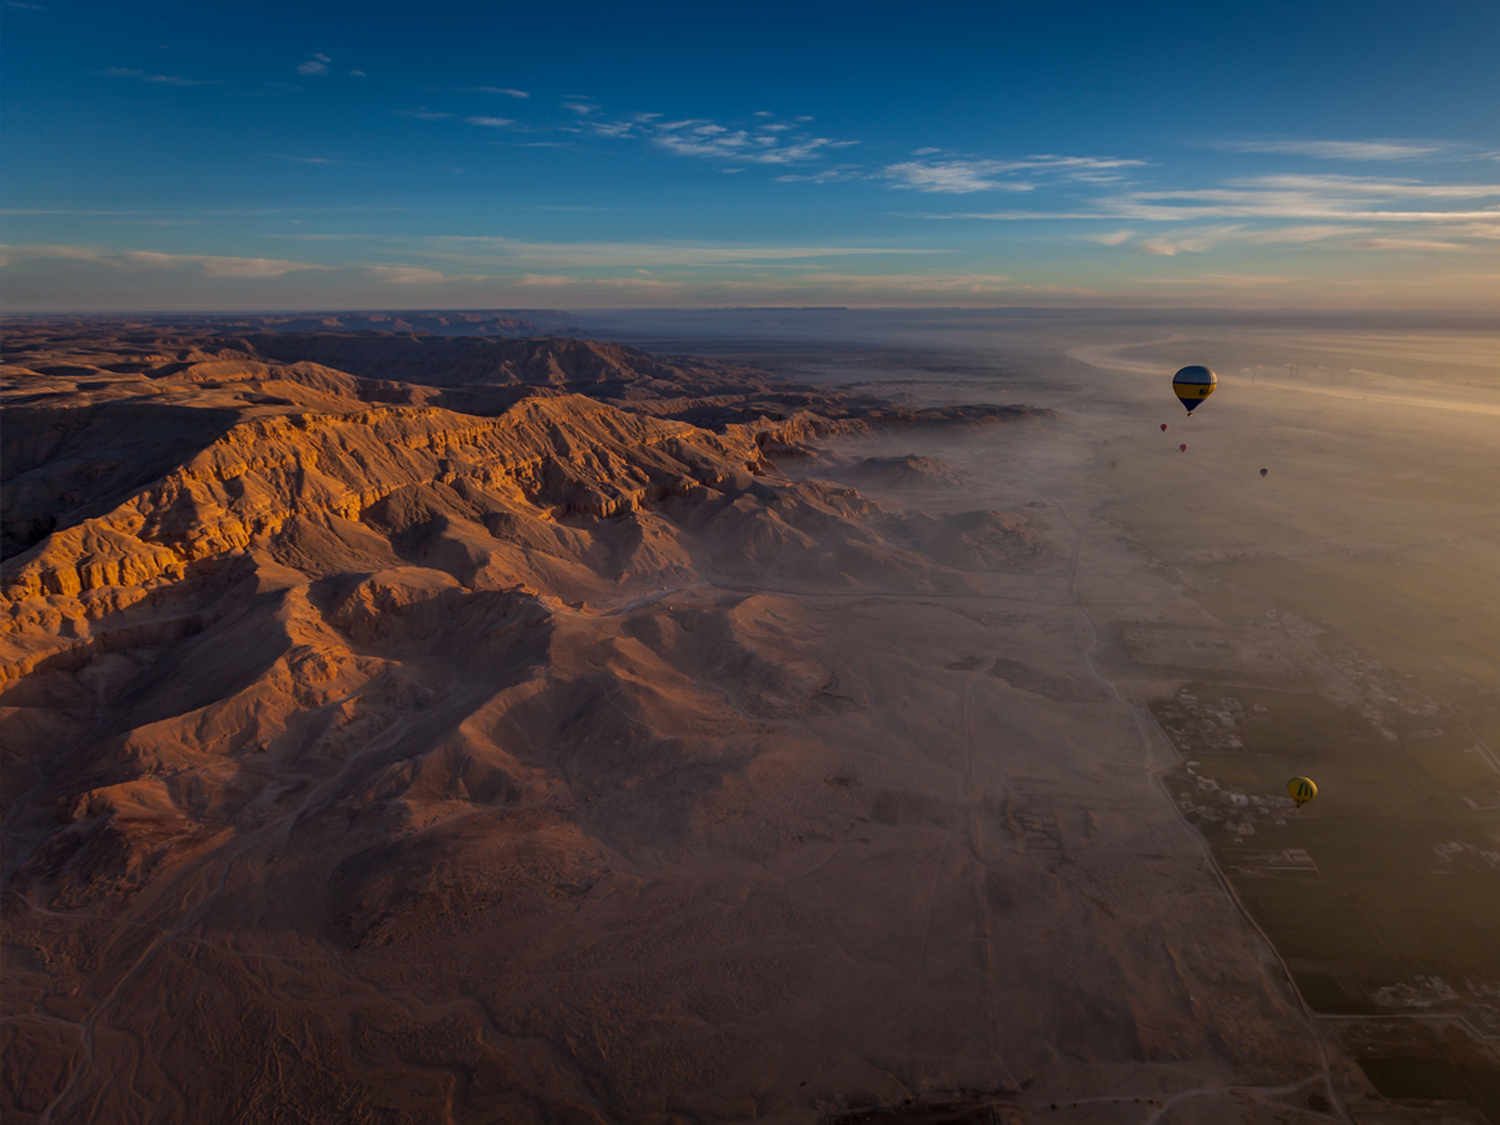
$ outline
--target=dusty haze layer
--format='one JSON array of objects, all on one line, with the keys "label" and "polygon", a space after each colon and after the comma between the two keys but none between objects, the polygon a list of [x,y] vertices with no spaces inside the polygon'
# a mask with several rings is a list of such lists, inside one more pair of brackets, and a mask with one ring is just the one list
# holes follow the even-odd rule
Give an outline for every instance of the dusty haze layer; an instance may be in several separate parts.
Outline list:
[{"label": "dusty haze layer", "polygon": [[[912,353],[759,342],[717,361],[679,360],[576,339],[460,339],[356,333],[169,334],[153,324],[28,325],[7,334],[5,480],[6,1115],[42,1121],[809,1121],[878,1108],[984,1121],[1403,1120],[1425,1112],[1382,1098],[1344,1041],[1308,1013],[1277,954],[1223,890],[1219,839],[1184,822],[1177,786],[1192,776],[1151,710],[1204,672],[1200,651],[1239,646],[1244,632],[1163,557],[1184,551],[1119,507],[1159,486],[1118,484],[1161,454],[1131,445],[1143,398],[1128,382],[1087,386],[1080,371],[1130,372],[1111,339],[1016,340],[1006,355],[915,363]],[[1219,669],[1278,689],[1338,687],[1340,666],[1296,621],[1256,633],[1259,649]],[[1460,1100],[1431,1112],[1466,1120]]]}]

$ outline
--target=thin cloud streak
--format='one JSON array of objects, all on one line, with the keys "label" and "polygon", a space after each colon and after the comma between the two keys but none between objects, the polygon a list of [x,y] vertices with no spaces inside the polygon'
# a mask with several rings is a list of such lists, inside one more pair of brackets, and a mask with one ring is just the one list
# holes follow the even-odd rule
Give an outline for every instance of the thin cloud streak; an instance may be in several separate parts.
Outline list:
[{"label": "thin cloud streak", "polygon": [[685,120],[660,124],[637,122],[637,128],[646,131],[656,146],[675,155],[701,157],[768,165],[799,163],[809,160],[827,150],[844,148],[859,143],[809,135],[781,136],[787,130],[764,126],[753,129],[730,129],[707,120]]},{"label": "thin cloud streak", "polygon": [[1123,193],[1100,201],[1101,212],[1113,218],[1154,222],[1188,222],[1212,219],[1265,219],[1319,223],[1436,224],[1471,223],[1477,228],[1500,224],[1500,206],[1476,210],[1412,209],[1413,202],[1477,201],[1500,198],[1500,184],[1460,184],[1357,176],[1275,174],[1230,181],[1223,187]]},{"label": "thin cloud streak", "polygon": [[545,263],[552,266],[605,268],[733,266],[745,263],[765,263],[834,257],[931,255],[950,253],[943,249],[912,248],[797,246],[761,246],[628,242],[565,243],[527,242],[482,236],[442,236],[423,240],[420,249],[407,242],[408,252],[432,259],[496,265],[519,261]]},{"label": "thin cloud streak", "polygon": [[372,279],[384,284],[417,284],[426,285],[440,283],[450,279],[440,272],[426,268],[399,266],[370,266],[364,268],[364,273]]},{"label": "thin cloud streak", "polygon": [[[1276,173],[1225,181],[1217,186],[1112,192],[1096,196],[1091,208],[1050,211],[1038,209],[932,214],[923,217],[1010,222],[1080,222],[1173,225],[1178,228],[1145,233],[1131,225],[1080,236],[1085,241],[1162,257],[1206,253],[1232,246],[1318,245],[1334,252],[1448,253],[1477,249],[1500,240],[1500,203],[1476,209],[1471,205],[1500,199],[1500,183],[1450,183],[1376,176]],[[1411,231],[1392,238],[1375,233],[1395,224]]]},{"label": "thin cloud streak", "polygon": [[1365,196],[1392,198],[1481,198],[1500,195],[1500,184],[1436,184],[1407,179],[1401,180],[1333,175],[1271,174],[1257,177],[1224,181],[1232,187],[1258,187],[1275,190],[1319,191],[1334,195]]},{"label": "thin cloud streak", "polygon": [[173,75],[153,74],[134,68],[110,67],[101,72],[106,76],[121,78],[134,78],[148,83],[178,87],[188,87],[223,84],[219,80],[191,79]]},{"label": "thin cloud streak", "polygon": [[1266,140],[1262,141],[1226,141],[1216,142],[1210,146],[1221,150],[1237,152],[1310,156],[1317,158],[1368,161],[1418,160],[1443,152],[1448,146],[1432,142],[1295,140]]},{"label": "thin cloud streak", "polygon": [[[790,123],[762,119],[746,126],[728,126],[707,118],[664,119],[662,112],[641,112],[620,116],[607,116],[591,100],[570,97],[561,104],[577,118],[557,127],[558,131],[613,140],[633,139],[647,142],[658,149],[675,156],[712,160],[735,165],[787,165],[813,162],[836,151],[857,145],[861,142],[811,134],[805,126],[812,118],[798,117]],[[756,118],[765,116],[758,110]]]},{"label": "thin cloud streak", "polygon": [[204,278],[274,279],[293,272],[327,268],[313,264],[275,259],[204,255],[184,255],[147,251],[106,252],[87,247],[55,245],[27,245],[0,247],[0,264],[8,267],[27,261],[58,259],[92,263],[124,271],[194,269]]},{"label": "thin cloud streak", "polygon": [[[1302,244],[1321,242],[1367,232],[1369,228],[1333,225],[1299,226],[1259,231],[1239,224],[1178,232],[1140,240],[1136,246],[1147,254],[1170,256],[1180,253],[1202,253],[1230,243],[1267,244]],[[1121,238],[1115,245],[1128,241]]]},{"label": "thin cloud streak", "polygon": [[1400,238],[1374,238],[1355,241],[1351,244],[1352,248],[1359,250],[1388,251],[1466,251],[1474,249],[1466,244],[1432,239]]},{"label": "thin cloud streak", "polygon": [[896,188],[932,193],[967,194],[989,191],[1031,191],[1037,186],[1033,181],[1003,178],[1020,173],[1059,176],[1066,179],[1088,182],[1111,182],[1120,178],[1121,170],[1143,166],[1145,161],[1114,158],[1040,156],[1011,161],[963,158],[908,161],[886,166],[884,174]]}]

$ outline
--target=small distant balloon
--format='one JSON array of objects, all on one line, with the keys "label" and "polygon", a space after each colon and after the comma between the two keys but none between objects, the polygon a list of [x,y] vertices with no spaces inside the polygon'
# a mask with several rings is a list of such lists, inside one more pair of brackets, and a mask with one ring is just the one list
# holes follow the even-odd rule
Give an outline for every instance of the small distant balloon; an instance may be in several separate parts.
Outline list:
[{"label": "small distant balloon", "polygon": [[1310,778],[1298,776],[1291,779],[1287,785],[1287,791],[1299,808],[1314,799],[1317,795],[1317,786]]},{"label": "small distant balloon", "polygon": [[1174,376],[1172,382],[1173,391],[1189,413],[1214,391],[1217,381],[1215,373],[1204,365],[1192,365],[1180,369]]},{"label": "small distant balloon", "polygon": [[1260,476],[1264,478],[1268,475],[1268,469],[1263,468],[1259,470]]},{"label": "small distant balloon", "polygon": [[1110,469],[1118,469],[1118,462],[1113,460],[1110,464]]},{"label": "small distant balloon", "polygon": [[1168,428],[1168,423],[1161,423],[1160,426],[1161,431],[1165,432]]},{"label": "small distant balloon", "polygon": [[1184,443],[1179,446],[1180,452],[1186,452],[1188,448],[1187,444]]}]

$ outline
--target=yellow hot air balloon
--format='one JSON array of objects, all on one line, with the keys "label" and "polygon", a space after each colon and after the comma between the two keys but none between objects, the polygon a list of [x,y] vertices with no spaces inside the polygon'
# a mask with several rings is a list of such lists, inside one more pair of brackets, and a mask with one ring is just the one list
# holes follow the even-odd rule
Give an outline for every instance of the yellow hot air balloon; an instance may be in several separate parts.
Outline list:
[{"label": "yellow hot air balloon", "polygon": [[1216,386],[1217,378],[1214,372],[1205,366],[1191,365],[1181,369],[1173,376],[1172,389],[1189,413],[1213,392]]},{"label": "yellow hot air balloon", "polygon": [[1314,799],[1317,795],[1317,786],[1310,778],[1298,776],[1291,779],[1287,785],[1287,791],[1299,808]]}]

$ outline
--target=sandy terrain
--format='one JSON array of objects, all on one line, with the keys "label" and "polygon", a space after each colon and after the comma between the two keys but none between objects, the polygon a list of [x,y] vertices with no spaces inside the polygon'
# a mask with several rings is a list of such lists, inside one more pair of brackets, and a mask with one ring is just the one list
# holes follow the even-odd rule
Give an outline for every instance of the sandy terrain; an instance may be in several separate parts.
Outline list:
[{"label": "sandy terrain", "polygon": [[[1276,952],[1237,905],[1163,780],[1181,761],[1146,705],[1181,687],[1172,645],[1237,636],[1099,512],[1107,494],[1099,434],[1036,410],[895,406],[858,394],[796,389],[733,366],[669,361],[578,341],[407,342],[385,337],[168,338],[121,329],[8,335],[4,666],[6,1121],[808,1121],[887,1108],[910,1119],[1067,1122],[1403,1120],[1308,1014]],[[1287,678],[1310,674],[1292,640],[1264,656]]]}]

